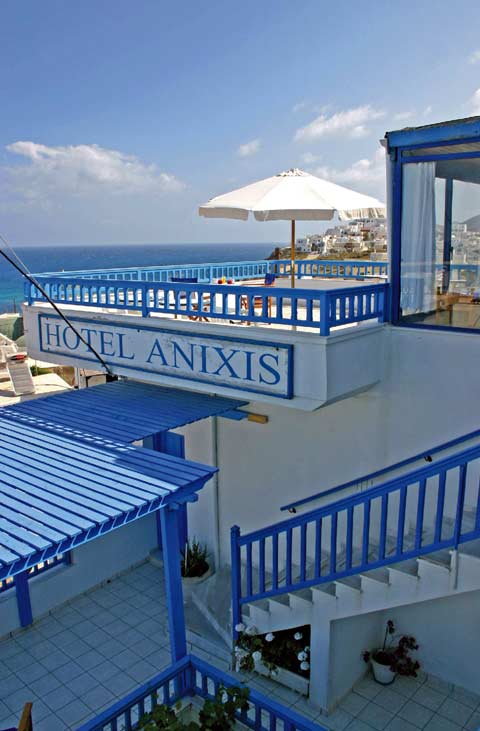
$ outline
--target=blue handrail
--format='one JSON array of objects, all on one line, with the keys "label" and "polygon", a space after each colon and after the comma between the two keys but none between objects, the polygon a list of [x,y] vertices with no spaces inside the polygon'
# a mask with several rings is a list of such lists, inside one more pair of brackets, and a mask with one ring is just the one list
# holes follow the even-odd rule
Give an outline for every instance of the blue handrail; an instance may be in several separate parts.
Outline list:
[{"label": "blue handrail", "polygon": [[[288,276],[291,272],[291,260],[264,260],[172,265],[153,267],[128,267],[120,268],[37,273],[35,277],[69,277],[93,279],[104,279],[126,281],[148,281],[167,282],[176,277],[187,278],[196,277],[204,283],[212,283],[223,277],[244,280],[255,278],[263,278],[268,272],[277,276]],[[388,262],[355,259],[351,260],[297,260],[295,265],[298,278],[303,276],[329,278],[352,278],[359,279],[373,277],[385,277],[388,272]]]},{"label": "blue handrail", "polygon": [[457,548],[459,544],[480,537],[480,495],[478,465],[473,463],[480,458],[480,445],[444,458],[435,465],[429,465],[328,505],[245,535],[235,526],[231,532],[232,554],[233,618],[234,626],[240,621],[243,604],[336,580],[447,548]]},{"label": "blue handrail", "polygon": [[476,438],[480,438],[480,430],[476,430],[421,452],[413,456],[392,464],[380,469],[323,491],[320,491],[306,497],[281,506],[280,511],[296,512],[297,508],[307,504],[326,497],[344,490],[388,474],[388,473],[407,466],[422,459],[427,459],[429,462],[434,455],[452,448]]},{"label": "blue handrail", "polygon": [[[133,729],[141,716],[151,711],[156,702],[172,706],[183,697],[195,695],[207,699],[213,699],[221,687],[242,686],[240,681],[227,673],[221,671],[193,655],[188,655],[164,671],[91,720],[82,725],[77,731],[118,731],[122,729]],[[247,727],[259,731],[270,729],[282,729],[286,731],[327,731],[324,727],[304,718],[292,709],[288,708],[253,689],[249,689],[249,710],[238,712],[238,720]]]},{"label": "blue handrail", "polygon": [[[388,284],[373,284],[324,290],[299,288],[294,290],[276,287],[239,286],[184,283],[168,283],[124,282],[104,280],[60,277],[44,277],[40,283],[53,302],[73,306],[85,306],[97,308],[110,308],[138,313],[145,317],[152,313],[187,316],[192,319],[208,319],[307,327],[318,329],[321,335],[329,335],[331,328],[371,320],[382,322],[386,319],[388,308]],[[45,301],[44,295],[34,285],[27,283],[25,291],[28,303]]]}]

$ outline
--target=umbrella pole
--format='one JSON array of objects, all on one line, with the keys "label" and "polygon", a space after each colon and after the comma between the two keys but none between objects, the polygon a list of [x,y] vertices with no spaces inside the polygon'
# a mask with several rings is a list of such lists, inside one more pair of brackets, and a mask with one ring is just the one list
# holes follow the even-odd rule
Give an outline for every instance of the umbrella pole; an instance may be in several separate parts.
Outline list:
[{"label": "umbrella pole", "polygon": [[292,220],[291,223],[291,287],[295,289],[295,220]]}]

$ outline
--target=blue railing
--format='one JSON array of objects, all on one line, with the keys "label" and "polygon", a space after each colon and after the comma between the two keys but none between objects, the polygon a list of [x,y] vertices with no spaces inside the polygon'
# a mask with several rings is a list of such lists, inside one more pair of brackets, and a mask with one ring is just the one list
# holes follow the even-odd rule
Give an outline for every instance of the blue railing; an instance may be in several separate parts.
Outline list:
[{"label": "blue railing", "polygon": [[422,451],[413,456],[387,466],[383,468],[325,490],[319,491],[304,498],[298,499],[280,507],[280,510],[294,512],[300,507],[353,487],[364,485],[380,477],[385,477],[390,473],[396,470],[411,466],[422,459],[431,462],[434,456],[472,440],[476,439],[480,439],[480,430],[476,430],[431,448]]},{"label": "blue railing", "polygon": [[[156,703],[173,705],[184,697],[197,696],[206,699],[213,699],[221,687],[240,686],[239,680],[219,670],[194,656],[189,655],[158,675],[93,719],[80,727],[77,731],[130,731],[134,729],[140,717],[151,710]],[[249,709],[238,713],[238,720],[249,728],[261,731],[326,731],[324,727],[304,718],[290,709],[250,688],[248,701]]]},{"label": "blue railing", "polygon": [[355,495],[318,509],[242,536],[238,527],[234,526],[231,532],[232,572],[232,602],[234,627],[240,620],[242,604],[329,582],[446,548],[457,548],[459,544],[480,537],[480,447],[476,446],[441,460],[437,464],[424,467]]},{"label": "blue railing", "polygon": [[[265,277],[267,273],[288,277],[291,272],[291,260],[258,260],[254,261],[226,262],[137,268],[133,267],[110,269],[82,270],[63,272],[51,272],[34,275],[38,278],[49,277],[73,277],[79,279],[95,279],[124,281],[169,282],[176,278],[196,278],[203,283],[214,283],[223,277],[239,281]],[[388,262],[360,260],[297,260],[295,265],[297,277],[348,278],[361,279],[366,278],[385,277],[388,273]]]},{"label": "blue railing", "polygon": [[[307,327],[319,330],[321,335],[328,335],[331,328],[371,320],[386,320],[388,284],[359,285],[349,288],[324,290],[294,289],[237,285],[217,285],[170,283],[125,283],[114,281],[59,278],[44,278],[41,285],[54,303],[67,305],[110,308],[138,313],[145,317],[153,313],[210,321],[241,322]],[[26,296],[29,303],[46,301],[41,292],[33,285],[26,284]]]}]

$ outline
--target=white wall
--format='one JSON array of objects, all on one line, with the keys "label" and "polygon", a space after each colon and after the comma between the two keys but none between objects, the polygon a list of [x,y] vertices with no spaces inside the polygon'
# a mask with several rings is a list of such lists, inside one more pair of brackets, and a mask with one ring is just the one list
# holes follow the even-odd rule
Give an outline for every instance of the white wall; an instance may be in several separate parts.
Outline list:
[{"label": "white wall", "polygon": [[351,690],[354,685],[367,671],[367,667],[362,657],[363,651],[378,647],[383,643],[384,622],[383,613],[379,612],[372,614],[366,614],[346,619],[331,622],[330,647],[329,685],[328,690],[328,706],[330,711]]},{"label": "white wall", "polygon": [[480,635],[478,630],[480,613],[480,592],[476,591],[398,608],[390,613],[397,624],[399,630],[415,636],[419,644],[418,658],[425,671],[439,677],[445,681],[465,688],[480,695],[480,676],[478,670],[478,659],[480,655]]},{"label": "white wall", "polygon": [[480,651],[480,636],[478,632],[478,624],[480,613],[480,592],[476,591],[392,609],[331,622],[331,643],[329,703],[333,705],[339,702],[358,680],[362,677],[367,668],[360,655],[364,649],[372,649],[381,645],[386,621],[391,618],[396,626],[397,634],[414,635],[419,645],[416,655],[424,672],[436,676],[448,683],[460,686],[476,694],[480,694],[480,677],[478,673],[478,659]]},{"label": "white wall", "polygon": [[[207,545],[211,556],[214,562],[217,547],[216,528],[216,476],[214,476],[198,494],[198,501],[187,505],[189,536],[194,537]],[[185,436],[185,458],[191,460],[214,466],[216,461],[213,438],[215,417],[196,422],[174,431]]]},{"label": "white wall", "polygon": [[[33,617],[36,619],[58,606],[113,576],[146,559],[151,551],[157,544],[155,515],[150,515],[92,541],[77,548],[72,552],[73,562],[70,566],[63,565],[50,570],[31,579],[29,583]],[[14,588],[0,594],[0,637],[19,628],[16,598]]]},{"label": "white wall", "polygon": [[386,343],[386,377],[370,390],[307,413],[268,404],[250,403],[247,409],[268,415],[270,421],[264,425],[245,421],[237,422],[218,418],[218,436],[220,511],[222,561],[228,560],[230,526],[237,523],[244,532],[263,527],[289,516],[279,510],[281,505],[360,476],[480,427],[476,405],[480,402],[480,380],[478,373],[480,336],[467,334],[388,328]]}]

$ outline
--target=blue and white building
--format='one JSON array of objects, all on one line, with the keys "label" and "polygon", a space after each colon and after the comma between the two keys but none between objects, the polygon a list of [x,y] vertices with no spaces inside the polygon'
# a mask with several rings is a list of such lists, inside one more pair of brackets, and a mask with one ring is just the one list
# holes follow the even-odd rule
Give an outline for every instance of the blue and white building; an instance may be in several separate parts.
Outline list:
[{"label": "blue and white building", "polygon": [[[0,413],[1,506],[0,545],[0,666],[6,685],[1,700],[10,711],[9,697],[24,702],[31,691],[45,714],[34,728],[118,728],[151,690],[150,678],[174,662],[153,684],[160,688],[181,675],[184,691],[206,695],[207,677],[223,683],[236,624],[242,622],[262,634],[309,625],[311,631],[309,684],[290,683],[308,699],[265,679],[251,678],[252,714],[242,722],[257,729],[372,728],[474,729],[480,726],[480,683],[478,676],[480,593],[480,428],[476,406],[480,398],[480,261],[453,260],[454,227],[480,210],[480,117],[386,133],[390,261],[297,261],[297,286],[291,290],[289,261],[266,261],[82,272],[43,273],[36,279],[69,322],[61,318],[36,286],[27,286],[24,314],[29,353],[38,359],[106,373],[105,384],[9,406]],[[367,677],[361,651],[380,645],[386,619],[394,619],[400,631],[417,637],[422,673],[418,679],[397,680],[387,692]],[[178,556],[187,535],[206,542],[215,574],[196,587],[186,609],[187,635],[185,629]],[[57,709],[45,702],[43,676],[62,683],[46,693],[64,695]],[[95,688],[81,689],[86,674],[107,690],[95,704]],[[121,674],[148,684],[140,690],[119,680]],[[63,656],[50,661],[51,647],[41,642],[57,644]],[[256,692],[259,682],[272,693],[269,700]],[[134,629],[132,644],[113,648]],[[40,669],[23,672],[36,656]],[[264,286],[265,275],[275,275],[273,286]],[[113,660],[124,652],[124,668]]]}]

